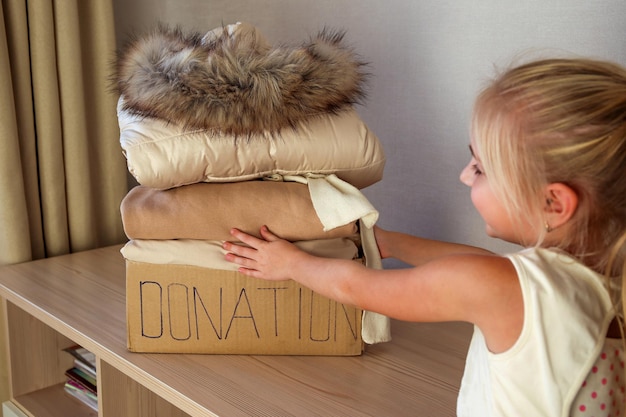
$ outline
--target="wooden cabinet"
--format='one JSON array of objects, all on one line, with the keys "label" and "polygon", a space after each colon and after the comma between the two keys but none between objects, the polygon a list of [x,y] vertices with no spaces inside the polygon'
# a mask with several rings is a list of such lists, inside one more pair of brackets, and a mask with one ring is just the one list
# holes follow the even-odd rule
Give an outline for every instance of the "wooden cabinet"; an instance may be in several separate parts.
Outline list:
[{"label": "wooden cabinet", "polygon": [[[113,417],[247,416],[367,416],[393,416],[412,415],[453,416],[458,388],[471,329],[469,325],[458,323],[432,324],[392,323],[393,342],[368,347],[361,357],[321,357],[151,354],[131,353],[126,348],[125,289],[125,268],[117,246],[0,268],[0,293],[5,311],[8,331],[12,401],[28,415],[38,417],[98,416]],[[62,349],[78,343],[95,354],[97,359],[99,408],[98,414],[64,392],[65,370],[72,366],[72,357]]]}]

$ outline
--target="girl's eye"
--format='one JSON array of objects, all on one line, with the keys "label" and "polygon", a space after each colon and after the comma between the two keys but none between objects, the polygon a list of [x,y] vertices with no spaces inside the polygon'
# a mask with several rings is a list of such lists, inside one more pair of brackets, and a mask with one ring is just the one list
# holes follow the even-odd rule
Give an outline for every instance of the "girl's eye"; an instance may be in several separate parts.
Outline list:
[{"label": "girl's eye", "polygon": [[477,164],[473,164],[472,167],[473,170],[475,175],[478,176],[482,175],[483,173],[482,171]]}]

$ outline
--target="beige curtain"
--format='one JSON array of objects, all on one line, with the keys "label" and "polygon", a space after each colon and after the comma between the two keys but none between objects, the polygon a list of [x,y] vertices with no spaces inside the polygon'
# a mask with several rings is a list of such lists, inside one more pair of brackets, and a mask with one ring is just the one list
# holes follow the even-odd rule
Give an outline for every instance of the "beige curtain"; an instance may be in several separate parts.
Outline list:
[{"label": "beige curtain", "polygon": [[[119,203],[127,191],[126,168],[119,144],[119,134],[115,111],[116,97],[110,90],[110,77],[115,48],[112,0],[1,0],[0,65],[0,265],[21,262],[119,243],[125,240],[119,212]],[[0,352],[0,401],[8,397],[5,352]],[[6,340],[0,340],[0,350],[6,349]],[[0,328],[0,337],[4,338],[4,331]]]}]

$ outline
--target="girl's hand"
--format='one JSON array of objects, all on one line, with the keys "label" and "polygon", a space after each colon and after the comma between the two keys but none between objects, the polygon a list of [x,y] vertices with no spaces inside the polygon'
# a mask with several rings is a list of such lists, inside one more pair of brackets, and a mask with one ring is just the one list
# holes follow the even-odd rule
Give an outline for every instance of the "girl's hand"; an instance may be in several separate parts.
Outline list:
[{"label": "girl's hand", "polygon": [[240,265],[239,272],[252,277],[270,280],[288,280],[294,275],[294,268],[298,263],[299,255],[304,254],[296,246],[287,241],[282,239],[270,232],[266,226],[262,226],[260,232],[262,239],[254,237],[235,228],[231,229],[231,235],[239,241],[249,246],[248,247],[231,242],[224,242],[223,247],[228,253],[224,256],[227,261]]}]

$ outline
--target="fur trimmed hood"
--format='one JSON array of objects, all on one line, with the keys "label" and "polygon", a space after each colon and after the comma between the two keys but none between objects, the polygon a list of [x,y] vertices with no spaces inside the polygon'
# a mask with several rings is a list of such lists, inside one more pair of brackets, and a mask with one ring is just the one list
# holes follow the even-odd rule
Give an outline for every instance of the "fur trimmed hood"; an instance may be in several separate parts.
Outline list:
[{"label": "fur trimmed hood", "polygon": [[185,34],[180,30],[160,26],[146,36],[131,42],[118,57],[115,80],[118,91],[123,98],[125,110],[140,116],[156,118],[188,128],[210,130],[239,135],[278,131],[283,128],[296,126],[302,120],[322,114],[340,112],[363,99],[366,74],[362,71],[364,65],[352,50],[343,44],[344,33],[324,30],[300,46],[272,46],[249,24],[241,23],[213,30],[206,34]]}]

